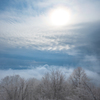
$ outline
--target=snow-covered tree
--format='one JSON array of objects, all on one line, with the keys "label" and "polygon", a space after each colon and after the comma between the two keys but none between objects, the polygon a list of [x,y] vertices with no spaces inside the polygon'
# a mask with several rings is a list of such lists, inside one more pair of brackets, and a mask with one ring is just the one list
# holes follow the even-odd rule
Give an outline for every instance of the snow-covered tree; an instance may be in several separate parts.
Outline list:
[{"label": "snow-covered tree", "polygon": [[79,67],[75,69],[74,70],[69,79],[69,83],[71,84],[72,92],[71,90],[72,96],[74,99],[75,100],[98,100],[95,95],[95,92],[93,90],[94,85],[92,84],[90,80],[87,76],[84,70],[80,67]]},{"label": "snow-covered tree", "polygon": [[28,86],[23,78],[22,78],[18,75],[14,75],[16,76],[8,76],[1,80],[1,84],[0,85],[1,89],[0,93],[2,97],[2,100],[25,100],[25,99],[27,95],[26,96],[27,86]]},{"label": "snow-covered tree", "polygon": [[80,67],[79,67],[75,69],[74,70],[73,72],[67,80],[66,78],[66,74],[59,70],[52,70],[52,71],[45,74],[41,80],[36,79],[34,78],[28,79],[26,80],[22,78],[18,75],[10,76],[8,76],[4,78],[0,81],[0,100],[100,100],[100,86],[98,86],[94,85],[90,79],[87,76],[84,70]]},{"label": "snow-covered tree", "polygon": [[46,98],[54,100],[63,100],[61,99],[65,100],[67,95],[66,92],[67,94],[66,90],[67,92],[66,80],[64,74],[59,70],[54,70],[49,73],[45,74],[45,75],[42,80],[41,85],[41,93],[44,99],[45,98]]}]

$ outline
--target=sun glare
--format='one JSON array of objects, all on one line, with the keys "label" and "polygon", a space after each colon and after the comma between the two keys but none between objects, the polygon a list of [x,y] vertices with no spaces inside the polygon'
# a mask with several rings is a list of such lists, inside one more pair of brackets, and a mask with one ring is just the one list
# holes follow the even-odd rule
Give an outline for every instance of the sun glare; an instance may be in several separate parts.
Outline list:
[{"label": "sun glare", "polygon": [[69,11],[65,8],[57,8],[53,10],[52,10],[50,14],[50,20],[52,25],[59,26],[66,25],[68,23],[70,14],[69,15]]}]

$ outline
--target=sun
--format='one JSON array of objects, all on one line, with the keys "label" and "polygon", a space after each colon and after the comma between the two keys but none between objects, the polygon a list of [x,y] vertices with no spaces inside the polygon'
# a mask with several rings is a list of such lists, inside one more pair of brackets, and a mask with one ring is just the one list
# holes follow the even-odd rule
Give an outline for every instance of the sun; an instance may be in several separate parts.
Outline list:
[{"label": "sun", "polygon": [[52,25],[59,26],[66,25],[68,23],[70,16],[68,9],[60,7],[61,8],[57,8],[51,11],[50,16],[50,21]]}]

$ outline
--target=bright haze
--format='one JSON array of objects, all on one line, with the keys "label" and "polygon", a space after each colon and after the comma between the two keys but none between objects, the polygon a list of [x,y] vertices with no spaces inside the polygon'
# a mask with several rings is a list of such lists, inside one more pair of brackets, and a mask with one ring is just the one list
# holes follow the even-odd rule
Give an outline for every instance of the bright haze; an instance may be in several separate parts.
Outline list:
[{"label": "bright haze", "polygon": [[57,7],[59,8],[52,9],[52,11],[50,13],[50,20],[52,25],[59,26],[63,26],[70,23],[67,22],[70,21],[70,14],[67,8],[61,7]]},{"label": "bright haze", "polygon": [[39,77],[51,68],[61,68],[65,70],[66,69],[70,74],[70,70],[72,70],[77,67],[81,67],[85,69],[91,77],[97,78],[100,74],[100,0],[0,0],[0,75],[1,73],[0,78],[2,78],[7,75],[15,74],[19,74],[23,76],[24,77],[29,77],[33,76],[35,77]]}]

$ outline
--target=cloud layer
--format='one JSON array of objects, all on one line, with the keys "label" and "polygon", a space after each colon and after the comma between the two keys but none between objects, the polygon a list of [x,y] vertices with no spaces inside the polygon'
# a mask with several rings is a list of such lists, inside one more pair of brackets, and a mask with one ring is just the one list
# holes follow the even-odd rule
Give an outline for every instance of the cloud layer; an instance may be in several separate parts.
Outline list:
[{"label": "cloud layer", "polygon": [[[0,70],[0,75],[1,73],[0,78],[1,79],[7,76],[18,75],[22,76],[21,77],[26,79],[33,78],[41,79],[47,72],[51,72],[53,70],[59,70],[64,74],[66,78],[70,78],[69,77],[72,73],[74,69],[73,67],[67,68],[68,67],[64,67],[60,66],[58,69],[58,66],[53,66],[43,65],[45,66],[40,66],[35,68],[31,66],[31,68],[30,69],[18,70],[11,70],[13,69],[5,70]],[[84,69],[87,75],[91,80],[92,81],[95,83],[96,81],[97,83],[95,84],[100,84],[100,77],[99,79],[100,75],[98,73],[85,69]]]},{"label": "cloud layer", "polygon": [[[100,8],[100,1],[98,0],[67,0],[20,0],[6,0],[1,0],[0,3],[0,69],[7,69],[12,68],[6,72],[8,73],[13,70],[11,69],[18,71],[16,70],[23,69],[19,71],[27,71],[31,69],[28,69],[32,66],[36,67],[41,66],[48,64],[49,67],[54,66],[62,67],[63,68],[66,66],[72,68],[72,66],[75,67],[79,66],[85,68],[91,72],[89,73],[94,73],[90,71],[95,71],[95,76],[99,74],[100,72],[100,21],[100,12],[99,14]],[[60,27],[56,27],[51,25],[49,15],[50,11],[61,6],[63,6],[67,8],[70,12],[70,19],[69,23],[65,26]],[[3,71],[0,72],[3,73]],[[39,68],[35,69],[36,70]]]}]

